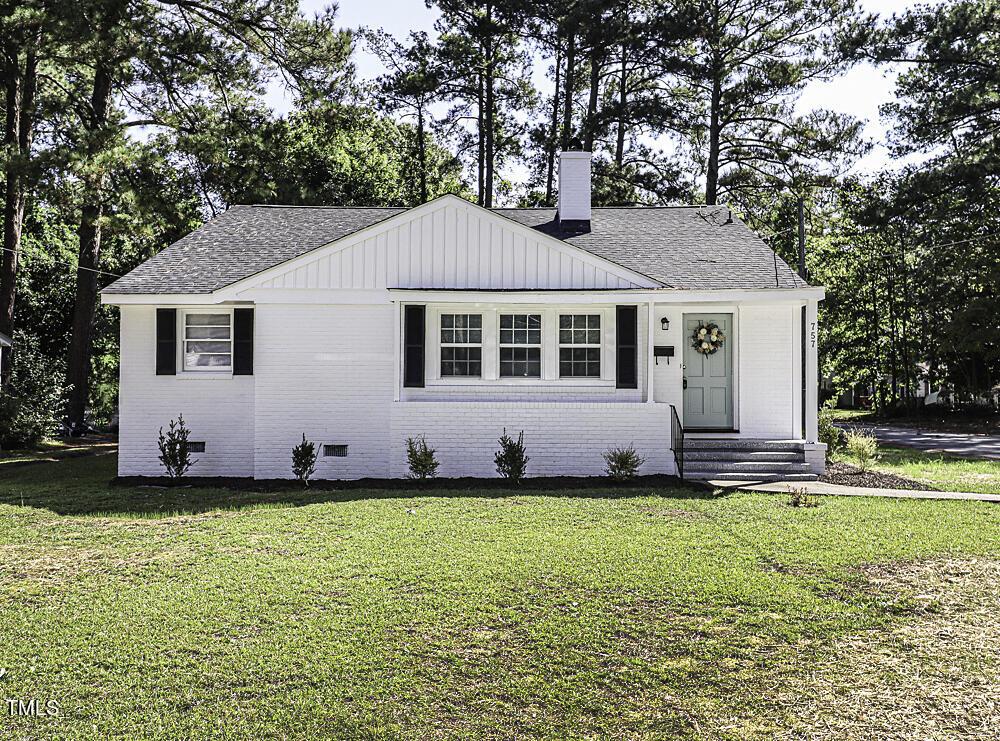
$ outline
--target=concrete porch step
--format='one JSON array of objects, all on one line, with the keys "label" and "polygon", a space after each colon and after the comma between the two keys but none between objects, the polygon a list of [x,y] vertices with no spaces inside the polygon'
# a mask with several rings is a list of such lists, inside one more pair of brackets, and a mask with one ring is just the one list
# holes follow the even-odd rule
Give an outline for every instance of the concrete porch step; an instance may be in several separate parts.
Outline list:
[{"label": "concrete porch step", "polygon": [[723,450],[734,451],[796,451],[801,452],[805,449],[803,441],[787,440],[701,438],[685,436],[684,443],[685,451]]},{"label": "concrete porch step", "polygon": [[797,473],[806,473],[810,471],[808,464],[804,462],[757,462],[735,461],[697,461],[684,464],[684,473],[693,475],[702,473],[723,472],[744,472],[749,475],[766,474]]},{"label": "concrete porch step", "polygon": [[683,457],[684,461],[739,461],[804,462],[804,453],[800,451],[768,450],[739,450],[717,449],[708,449],[684,450]]}]

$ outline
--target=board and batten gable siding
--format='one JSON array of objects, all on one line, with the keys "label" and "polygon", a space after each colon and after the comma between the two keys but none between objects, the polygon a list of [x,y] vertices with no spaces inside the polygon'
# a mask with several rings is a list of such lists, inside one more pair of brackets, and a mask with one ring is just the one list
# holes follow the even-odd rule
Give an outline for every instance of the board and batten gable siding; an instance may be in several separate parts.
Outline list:
[{"label": "board and batten gable siding", "polygon": [[156,375],[156,307],[145,305],[120,306],[120,338],[121,350],[119,402],[119,475],[162,476],[166,473],[158,459],[158,431],[181,413],[191,433],[191,441],[206,442],[206,451],[192,456],[197,461],[188,474],[194,476],[252,477],[254,468],[254,376],[199,377],[193,374]]},{"label": "board and batten gable siding", "polygon": [[293,261],[289,266],[270,269],[242,289],[370,289],[403,288],[504,290],[511,289],[618,289],[654,287],[658,284],[579,249],[553,239],[507,219],[449,198],[434,207],[416,208],[413,213],[315,251]]}]

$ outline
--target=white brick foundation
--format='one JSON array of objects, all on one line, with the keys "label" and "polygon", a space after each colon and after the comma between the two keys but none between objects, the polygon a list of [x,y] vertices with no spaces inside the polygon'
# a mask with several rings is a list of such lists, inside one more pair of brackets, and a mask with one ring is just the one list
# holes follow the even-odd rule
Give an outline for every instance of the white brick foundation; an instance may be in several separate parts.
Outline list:
[{"label": "white brick foundation", "polygon": [[393,477],[405,476],[407,471],[405,439],[425,435],[429,446],[437,450],[441,476],[495,477],[494,454],[498,447],[497,441],[504,429],[514,438],[524,429],[524,441],[529,457],[528,474],[532,476],[582,475],[595,476],[604,474],[603,452],[611,447],[633,445],[646,462],[640,470],[641,474],[674,473],[674,464],[669,445],[669,405],[634,403],[519,403],[451,402],[400,402],[393,405],[391,432],[392,443],[390,471]]}]

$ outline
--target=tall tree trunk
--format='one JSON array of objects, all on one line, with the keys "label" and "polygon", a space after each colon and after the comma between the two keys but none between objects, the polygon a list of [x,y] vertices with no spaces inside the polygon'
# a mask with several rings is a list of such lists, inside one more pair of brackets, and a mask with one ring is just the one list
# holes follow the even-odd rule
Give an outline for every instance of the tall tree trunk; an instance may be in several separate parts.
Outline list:
[{"label": "tall tree trunk", "polygon": [[12,334],[17,270],[24,205],[24,196],[20,186],[21,174],[16,161],[19,150],[23,78],[20,66],[20,49],[13,43],[5,48],[4,82],[6,114],[4,136],[4,147],[12,156],[6,167],[5,178],[4,224],[2,266],[0,273],[0,332],[8,335]]},{"label": "tall tree trunk", "polygon": [[597,121],[603,51],[599,46],[595,46],[591,53],[590,66],[590,79],[586,126],[585,124],[583,147],[585,151],[592,152],[597,132]]},{"label": "tall tree trunk", "polygon": [[879,415],[884,409],[884,400],[882,376],[882,368],[881,345],[882,330],[878,299],[877,285],[880,278],[877,269],[877,262],[874,256],[869,256],[869,262],[870,268],[869,273],[871,304],[871,317],[868,325],[869,329],[870,365],[871,382],[873,393],[872,409]]},{"label": "tall tree trunk", "polygon": [[615,151],[615,168],[619,173],[623,168],[625,140],[627,120],[627,44],[623,43],[621,47],[621,60],[619,90],[619,111]]},{"label": "tall tree trunk", "polygon": [[419,172],[419,193],[420,203],[426,203],[428,199],[427,186],[427,173],[424,113],[424,107],[422,101],[417,107],[417,149]]},{"label": "tall tree trunk", "polygon": [[564,104],[561,138],[561,148],[566,151],[569,147],[569,143],[572,133],[572,115],[573,95],[575,84],[576,42],[574,29],[570,29],[567,40]]},{"label": "tall tree trunk", "polygon": [[900,353],[898,345],[898,316],[896,308],[897,302],[896,298],[897,292],[896,288],[895,267],[892,263],[892,252],[885,259],[886,279],[885,283],[886,297],[886,307],[889,341],[889,371],[891,382],[890,402],[894,408],[898,403],[899,367],[898,360]]},{"label": "tall tree trunk", "polygon": [[716,69],[713,74],[710,110],[709,143],[709,152],[706,176],[706,204],[716,206],[718,197],[718,187],[721,131],[721,119],[720,115],[721,97],[721,87],[720,74]]},{"label": "tall tree trunk", "polygon": [[[3,253],[0,257],[0,333],[13,335],[17,274],[24,217],[28,176],[28,170],[33,134],[35,97],[37,82],[37,52],[33,44],[25,52],[25,63],[23,73],[20,64],[20,49],[12,43],[5,51],[5,84],[6,112],[4,142],[8,155],[5,177],[3,242]],[[5,355],[0,360],[0,367],[5,377],[11,372],[10,347],[0,350]]]},{"label": "tall tree trunk", "polygon": [[[485,170],[484,176],[485,186],[484,204],[485,208],[492,208],[493,202],[496,135],[495,98],[495,46],[492,36],[488,36],[485,45],[485,105],[486,117]],[[492,24],[492,4],[486,4],[486,19],[488,24]]]},{"label": "tall tree trunk", "polygon": [[[101,245],[101,223],[104,213],[104,203],[107,178],[102,166],[96,166],[98,171],[86,177],[78,232],[79,250],[75,300],[72,321],[72,330],[67,369],[68,383],[72,386],[69,397],[68,414],[70,425],[76,429],[84,424],[90,388],[91,340],[98,290],[98,268]],[[113,79],[107,65],[99,63],[95,71],[91,101],[90,124],[87,128],[87,160],[91,164],[104,147],[112,100]]]},{"label": "tall tree trunk", "polygon": [[477,105],[477,204],[481,206],[484,204],[484,180],[485,150],[484,131],[485,127],[484,118],[484,106],[483,75],[481,72],[477,74]]},{"label": "tall tree trunk", "polygon": [[561,42],[557,34],[556,38],[554,72],[554,88],[552,100],[552,109],[550,125],[550,129],[548,133],[546,171],[545,205],[549,206],[553,205],[553,191],[555,158],[558,141],[559,112],[562,53]]},{"label": "tall tree trunk", "polygon": [[908,406],[912,405],[916,381],[914,370],[911,363],[911,356],[910,321],[912,314],[912,307],[906,255],[906,244],[910,237],[908,231],[900,241],[900,250],[899,263],[901,271],[902,287],[902,323],[901,327],[902,343],[902,360],[904,372],[905,390],[905,399]]}]

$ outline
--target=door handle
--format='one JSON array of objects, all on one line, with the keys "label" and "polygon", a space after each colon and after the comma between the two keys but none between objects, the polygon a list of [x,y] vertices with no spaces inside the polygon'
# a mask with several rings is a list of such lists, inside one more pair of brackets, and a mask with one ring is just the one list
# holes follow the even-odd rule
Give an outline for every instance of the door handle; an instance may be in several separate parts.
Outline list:
[{"label": "door handle", "polygon": [[684,390],[686,390],[688,386],[688,381],[685,376],[683,379],[683,383],[682,388]]}]

